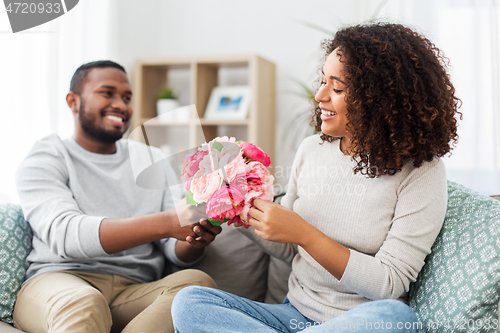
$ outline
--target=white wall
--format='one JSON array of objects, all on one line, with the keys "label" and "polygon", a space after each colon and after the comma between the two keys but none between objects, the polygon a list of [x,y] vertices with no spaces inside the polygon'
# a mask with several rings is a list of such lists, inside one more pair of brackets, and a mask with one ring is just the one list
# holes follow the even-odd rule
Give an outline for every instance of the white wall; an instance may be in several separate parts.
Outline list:
[{"label": "white wall", "polygon": [[71,112],[65,103],[65,96],[69,89],[69,83],[72,75],[78,66],[89,61],[108,57],[112,48],[109,21],[111,16],[108,12],[110,2],[99,0],[84,0],[68,13],[54,20],[23,32],[12,34],[6,12],[0,4],[0,44],[2,48],[0,55],[0,201],[9,201],[18,202],[14,181],[14,175],[18,165],[27,154],[35,141],[52,133],[56,133],[65,138],[73,133],[73,120]]},{"label": "white wall", "polygon": [[[283,140],[286,121],[298,112],[309,109],[309,104],[289,92],[299,90],[294,78],[309,84],[315,79],[321,53],[319,46],[321,40],[329,36],[298,22],[307,22],[334,31],[340,26],[362,22],[372,17],[379,5],[383,4],[377,17],[383,20],[402,23],[414,28],[431,39],[450,60],[452,80],[463,105],[461,109],[464,118],[459,124],[459,143],[452,156],[445,158],[449,178],[486,194],[494,194],[500,191],[500,111],[493,108],[492,75],[494,49],[498,53],[499,26],[495,37],[495,24],[492,13],[500,17],[500,6],[498,1],[408,0],[353,0],[349,1],[331,0],[211,0],[189,0],[147,1],[148,6],[138,6],[135,0],[113,0],[117,46],[112,54],[132,72],[134,60],[138,57],[219,54],[255,53],[274,62],[277,66],[277,130],[276,141],[277,155],[273,165],[286,167],[291,164],[294,153],[291,145]],[[281,184],[287,183],[285,177],[277,180]],[[497,81],[500,74],[497,67]],[[499,115],[492,116],[493,111]]]},{"label": "white wall", "polygon": [[[489,173],[498,176],[497,169],[485,167],[478,174],[476,165],[468,166],[474,160],[485,160],[484,165],[490,166],[491,153],[478,151],[474,159],[468,154],[475,135],[485,142],[491,141],[493,131],[487,119],[476,119],[476,108],[489,109],[482,94],[488,89],[482,89],[475,83],[472,88],[468,81],[485,84],[486,74],[479,76],[476,67],[482,60],[471,63],[464,51],[477,50],[486,60],[490,53],[478,48],[488,46],[482,17],[472,13],[466,2],[460,2],[452,14],[445,16],[440,13],[440,6],[455,6],[452,0],[435,1],[431,0],[349,0],[87,0],[82,0],[71,12],[55,20],[24,33],[8,34],[9,26],[6,13],[0,8],[0,42],[2,46],[0,57],[0,197],[17,202],[13,178],[14,171],[35,140],[54,131],[64,137],[72,134],[73,126],[71,114],[64,101],[72,73],[81,63],[108,58],[124,65],[132,78],[135,60],[140,57],[221,54],[257,54],[277,64],[277,130],[276,141],[277,155],[274,165],[286,167],[291,164],[294,152],[289,142],[283,142],[282,137],[286,122],[298,112],[308,110],[309,104],[290,92],[300,90],[294,80],[310,84],[315,78],[321,54],[319,44],[327,35],[298,22],[305,21],[334,31],[341,25],[359,23],[371,17],[379,3],[387,2],[378,16],[414,26],[431,38],[450,58],[455,78],[470,78],[456,88],[458,96],[464,98],[464,119],[460,128],[473,134],[462,135],[459,145],[448,166],[458,170],[455,174],[449,173],[455,180],[490,195],[488,188],[476,186],[480,181],[460,175],[460,168],[467,167],[473,175],[480,176]],[[470,46],[464,48],[463,39],[478,36]],[[489,1],[478,0],[487,11]],[[500,188],[500,175],[497,182],[489,182]],[[276,180],[281,184],[286,183],[286,177]],[[493,178],[487,175],[482,181],[488,182]]]},{"label": "white wall", "polygon": [[[307,112],[309,105],[305,100],[294,95],[292,91],[301,91],[294,80],[299,80],[309,85],[316,77],[316,70],[319,64],[321,40],[330,36],[298,22],[299,20],[309,22],[333,30],[341,23],[355,22],[368,17],[377,1],[343,1],[321,0],[310,1],[296,0],[263,0],[241,1],[213,0],[167,1],[147,0],[148,7],[138,6],[135,0],[114,0],[116,23],[116,41],[113,58],[124,65],[132,75],[135,58],[142,57],[196,55],[257,54],[275,63],[277,68],[277,110],[276,159],[272,164],[284,167],[291,165],[294,154],[294,146],[291,141],[294,135],[283,138],[284,123],[298,112]],[[286,176],[276,180],[282,185],[286,184]]]}]

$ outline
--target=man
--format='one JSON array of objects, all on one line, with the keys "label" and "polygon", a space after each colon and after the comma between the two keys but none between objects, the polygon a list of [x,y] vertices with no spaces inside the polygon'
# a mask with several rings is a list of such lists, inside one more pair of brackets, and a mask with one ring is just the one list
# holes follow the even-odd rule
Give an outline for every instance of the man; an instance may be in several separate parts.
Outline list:
[{"label": "man", "polygon": [[[124,68],[112,61],[98,61],[82,65],[74,74],[66,100],[73,113],[75,121],[75,133],[73,138],[62,141],[57,135],[51,135],[37,142],[19,168],[16,177],[17,188],[25,217],[33,229],[33,249],[28,258],[27,281],[19,292],[13,315],[16,326],[27,332],[173,332],[170,310],[172,299],[180,289],[189,285],[216,286],[212,279],[200,271],[186,270],[161,278],[164,265],[164,255],[173,263],[186,267],[196,262],[221,229],[202,219],[205,215],[182,202],[174,208],[174,198],[177,194],[165,189],[157,190],[143,189],[135,185],[126,140],[120,140],[128,127],[133,113],[131,105],[132,92]],[[200,222],[181,227],[178,219]],[[166,175],[174,171],[165,164]]]}]

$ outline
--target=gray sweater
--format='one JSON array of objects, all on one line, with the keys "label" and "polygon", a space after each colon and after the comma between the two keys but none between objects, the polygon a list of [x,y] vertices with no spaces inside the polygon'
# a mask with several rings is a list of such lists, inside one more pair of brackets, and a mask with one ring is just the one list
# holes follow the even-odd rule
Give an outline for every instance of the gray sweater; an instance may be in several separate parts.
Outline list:
[{"label": "gray sweater", "polygon": [[[122,218],[145,215],[171,209],[179,195],[168,189],[143,189],[136,185],[129,156],[128,140],[118,140],[116,153],[107,155],[92,153],[82,148],[71,138],[63,141],[56,135],[50,135],[36,143],[17,171],[16,184],[23,212],[33,231],[33,248],[27,259],[29,266],[26,279],[45,272],[64,270],[78,270],[119,275],[141,283],[159,279],[162,274],[165,263],[165,256],[177,265],[186,266],[175,255],[175,239],[166,239],[132,248],[115,254],[107,254],[102,248],[99,237],[100,222],[105,218]],[[164,163],[166,173],[174,173],[168,163]],[[134,141],[129,141],[133,145],[144,145]]]},{"label": "gray sweater", "polygon": [[415,281],[443,224],[447,202],[447,184],[444,164],[440,158],[416,168],[410,162],[405,164],[401,171],[392,176],[386,175],[375,179],[353,173],[354,161],[340,151],[339,140],[322,144],[318,134],[306,139],[298,149],[293,165],[286,196],[282,199],[281,204],[292,210],[334,240],[350,249],[350,257],[342,279],[338,280],[319,264],[300,246],[267,241],[256,236],[253,229],[238,228],[268,253],[284,260],[292,260],[292,272],[289,278],[289,300],[303,315],[317,322],[329,320],[362,303],[371,300],[391,298],[405,300],[411,282]]}]

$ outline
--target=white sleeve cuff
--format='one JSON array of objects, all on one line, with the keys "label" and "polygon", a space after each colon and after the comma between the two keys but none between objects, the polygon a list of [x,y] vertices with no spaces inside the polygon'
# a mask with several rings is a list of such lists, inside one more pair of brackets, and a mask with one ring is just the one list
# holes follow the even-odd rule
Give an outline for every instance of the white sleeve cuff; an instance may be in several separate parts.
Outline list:
[{"label": "white sleeve cuff", "polygon": [[206,251],[197,259],[195,261],[187,263],[179,259],[177,255],[175,250],[176,246],[178,240],[174,238],[169,238],[163,245],[164,249],[164,253],[167,259],[168,260],[175,265],[181,268],[187,268],[192,266],[199,262],[204,256]]},{"label": "white sleeve cuff", "polygon": [[75,217],[68,223],[67,232],[65,239],[65,245],[66,255],[70,258],[83,258],[87,259],[109,255],[104,250],[100,241],[99,231],[102,221],[105,217],[90,216],[82,215],[81,216]]}]

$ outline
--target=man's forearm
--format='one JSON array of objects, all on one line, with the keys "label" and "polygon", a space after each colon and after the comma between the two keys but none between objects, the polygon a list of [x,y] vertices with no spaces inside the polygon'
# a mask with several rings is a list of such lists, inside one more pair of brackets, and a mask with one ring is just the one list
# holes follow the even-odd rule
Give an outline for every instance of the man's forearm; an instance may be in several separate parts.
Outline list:
[{"label": "man's forearm", "polygon": [[100,241],[103,248],[108,254],[119,252],[128,249],[144,244],[156,241],[163,238],[174,237],[183,240],[189,235],[196,236],[192,230],[192,226],[180,227],[178,219],[174,209],[169,211],[136,217],[126,218],[107,218],[102,221],[99,230]]},{"label": "man's forearm", "polygon": [[184,241],[179,241],[176,243],[175,252],[178,259],[185,263],[190,263],[196,260],[204,253],[205,249],[206,248],[197,248]]}]

